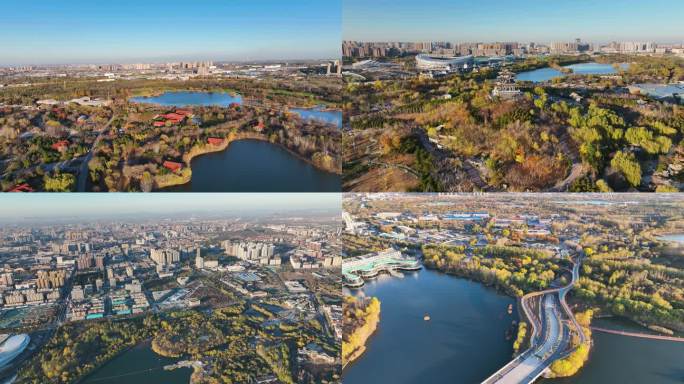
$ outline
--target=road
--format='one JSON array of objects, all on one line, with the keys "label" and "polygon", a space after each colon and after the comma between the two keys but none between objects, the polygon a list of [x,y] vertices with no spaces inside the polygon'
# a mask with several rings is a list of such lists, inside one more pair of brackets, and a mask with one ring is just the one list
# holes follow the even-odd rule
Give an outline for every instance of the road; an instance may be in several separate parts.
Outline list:
[{"label": "road", "polygon": [[108,129],[114,120],[116,115],[113,114],[109,121],[98,131],[98,135],[93,143],[88,153],[83,161],[81,165],[78,174],[77,185],[76,192],[85,192],[87,185],[87,181],[89,173],[88,164],[92,158],[95,149],[104,135],[104,133],[108,131]]},{"label": "road", "polygon": [[[88,163],[92,158],[94,150],[104,134],[112,123],[115,117],[113,116],[98,132],[97,130],[98,135],[93,143],[90,150],[87,155],[63,161],[38,165],[27,168],[19,169],[13,172],[3,174],[1,178],[15,178],[22,175],[34,173],[37,169],[41,169],[43,172],[48,173],[55,171],[63,171],[70,172],[78,169],[77,187],[76,191],[81,192],[85,192],[87,183],[88,169]],[[77,165],[78,161],[81,164]]]},{"label": "road", "polygon": [[543,319],[541,335],[535,343],[541,342],[540,346],[533,346],[524,353],[517,359],[515,359],[483,383],[515,384],[520,383],[529,383],[533,381],[542,374],[545,369],[554,361],[557,354],[562,348],[566,346],[569,340],[565,337],[560,314],[558,310],[559,306],[557,293],[551,292],[543,295],[541,302],[541,314],[540,318]]},{"label": "road", "polygon": [[22,175],[34,173],[39,168],[46,173],[52,172],[56,170],[59,171],[69,171],[76,168],[75,163],[85,158],[83,157],[76,158],[58,162],[37,165],[32,167],[19,169],[13,172],[7,173],[1,176],[4,178],[14,178],[22,176]]},{"label": "road", "polygon": [[[581,342],[585,342],[585,336],[565,300],[567,294],[575,284],[579,276],[579,268],[581,264],[581,256],[578,256],[578,260],[574,263],[572,271],[572,281],[564,287],[545,290],[526,295],[522,299],[523,310],[532,324],[533,329],[530,348],[507,364],[484,381],[483,384],[528,384],[533,382],[556,360],[565,356],[570,346],[572,331],[579,334]],[[540,297],[539,302],[538,317],[531,311],[530,306],[536,297]],[[563,322],[563,317],[568,318],[573,325],[572,329]]]}]

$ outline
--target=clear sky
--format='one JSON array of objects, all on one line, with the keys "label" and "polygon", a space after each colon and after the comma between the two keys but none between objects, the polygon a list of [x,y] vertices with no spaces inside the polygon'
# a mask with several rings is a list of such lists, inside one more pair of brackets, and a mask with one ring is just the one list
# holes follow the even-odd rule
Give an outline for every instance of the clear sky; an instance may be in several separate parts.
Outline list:
[{"label": "clear sky", "polygon": [[341,0],[79,0],[2,0],[0,11],[0,65],[37,64],[149,62],[198,59],[231,60],[297,59],[336,58],[340,56],[341,24]]},{"label": "clear sky", "polygon": [[341,194],[337,193],[156,193],[152,194],[138,193],[46,193],[24,194],[5,193],[0,199],[0,222],[19,222],[47,218],[69,219],[83,217],[84,219],[112,217],[126,215],[130,216],[134,215],[143,216],[147,214],[161,215],[166,214],[171,215],[188,212],[209,212],[214,213],[227,212],[251,214],[275,213],[290,211],[341,211]]},{"label": "clear sky", "polygon": [[569,41],[578,38],[592,42],[606,42],[616,40],[647,40],[666,43],[675,42],[684,43],[684,0],[424,0],[343,0],[343,36],[344,40],[377,41],[494,41],[548,42],[556,40]]}]

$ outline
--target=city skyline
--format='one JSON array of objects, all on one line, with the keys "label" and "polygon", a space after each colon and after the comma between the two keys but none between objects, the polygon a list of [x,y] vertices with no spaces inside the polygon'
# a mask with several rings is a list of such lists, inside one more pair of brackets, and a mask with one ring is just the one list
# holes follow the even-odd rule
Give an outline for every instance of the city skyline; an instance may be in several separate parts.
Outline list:
[{"label": "city skyline", "polygon": [[[431,2],[430,6],[405,0],[391,1],[381,0],[371,4],[358,0],[350,0],[343,3],[342,30],[343,40],[372,42],[377,41],[456,41],[460,42],[495,41],[541,42],[568,41],[578,38],[589,42],[606,43],[611,41],[644,40],[666,43],[681,43],[684,38],[684,29],[676,17],[684,12],[684,3],[668,0],[659,0],[646,3],[622,0],[608,4],[594,1],[578,2],[555,2],[551,3],[529,0],[516,2],[515,7],[503,0],[487,0],[474,3],[459,1],[438,0]],[[629,22],[639,17],[640,23]]]},{"label": "city skyline", "polygon": [[221,194],[207,193],[111,194],[69,193],[71,194],[7,194],[0,203],[0,222],[19,223],[23,221],[53,220],[59,218],[93,218],[154,215],[164,214],[171,215],[186,213],[210,212],[216,214],[223,212],[262,214],[272,214],[288,211],[333,211],[341,209],[341,195],[325,193],[243,193]]},{"label": "city skyline", "polygon": [[0,35],[12,37],[0,40],[1,66],[79,64],[115,64],[135,62],[153,62],[203,60],[236,60],[245,61],[337,58],[339,54],[341,14],[339,1],[321,2],[306,0],[286,4],[278,1],[263,0],[257,8],[250,2],[242,0],[226,2],[208,1],[192,5],[192,12],[188,12],[187,4],[176,0],[136,2],[126,0],[113,3],[95,3],[78,0],[63,4],[41,1],[6,3],[0,18]]}]

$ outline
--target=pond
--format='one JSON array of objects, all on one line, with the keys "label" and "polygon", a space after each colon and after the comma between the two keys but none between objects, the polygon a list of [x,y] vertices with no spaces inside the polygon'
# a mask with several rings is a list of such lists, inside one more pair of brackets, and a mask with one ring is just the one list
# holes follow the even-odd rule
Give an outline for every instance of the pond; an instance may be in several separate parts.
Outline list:
[{"label": "pond", "polygon": [[256,140],[240,140],[231,143],[226,150],[202,155],[194,158],[191,163],[192,173],[192,180],[187,184],[165,188],[163,192],[339,192],[341,188],[341,176],[318,169],[280,146],[268,142]]},{"label": "pond", "polygon": [[328,110],[323,107],[319,107],[309,108],[290,108],[290,111],[299,114],[302,118],[316,120],[335,125],[336,127],[341,128],[342,126],[342,112],[334,110]]},{"label": "pond", "polygon": [[223,92],[204,92],[182,91],[177,92],[165,92],[157,96],[145,97],[133,97],[129,99],[132,102],[150,104],[155,104],[165,106],[175,106],[179,107],[188,106],[228,106],[232,103],[242,104],[242,96]]},{"label": "pond", "polygon": [[[615,74],[618,72],[612,64],[588,63],[583,63],[579,64],[576,64],[564,66],[564,68],[572,69],[573,74],[584,75],[602,75]],[[567,75],[556,69],[547,67],[534,70],[522,72],[516,74],[516,80],[521,81],[542,82],[550,80],[554,78],[562,77]],[[628,65],[626,64],[621,64],[622,69],[627,69]]]},{"label": "pond", "polygon": [[[387,383],[397,384],[442,383],[479,383],[512,359],[512,341],[506,339],[506,333],[511,327],[513,321],[518,319],[517,313],[507,314],[508,305],[515,307],[515,300],[475,282],[429,270],[406,274],[404,278],[395,278],[382,275],[376,280],[370,280],[359,290],[347,290],[347,294],[377,296],[381,303],[381,315],[377,330],[369,339],[366,352],[344,369],[343,380],[345,384]],[[422,318],[427,314],[431,317],[429,322]]]},{"label": "pond", "polygon": [[164,357],[158,355],[152,350],[149,341],[138,345],[125,352],[111,360],[80,382],[82,384],[117,384],[121,383],[132,384],[188,384],[193,370],[189,368],[182,368],[171,370],[164,370],[163,367],[177,362],[177,360]]}]

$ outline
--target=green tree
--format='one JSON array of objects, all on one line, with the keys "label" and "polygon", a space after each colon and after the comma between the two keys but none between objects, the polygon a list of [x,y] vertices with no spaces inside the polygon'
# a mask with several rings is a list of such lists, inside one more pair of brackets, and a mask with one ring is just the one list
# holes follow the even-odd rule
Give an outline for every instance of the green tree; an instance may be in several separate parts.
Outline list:
[{"label": "green tree", "polygon": [[634,153],[626,153],[621,151],[616,153],[616,154],[611,161],[611,166],[623,174],[630,185],[635,187],[639,185],[641,182],[642,173],[640,164],[636,159]]},{"label": "green tree", "polygon": [[57,173],[53,176],[45,175],[43,179],[44,181],[44,189],[49,192],[69,192],[73,190],[76,182],[76,179],[74,175],[66,173]]}]

